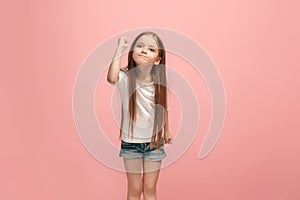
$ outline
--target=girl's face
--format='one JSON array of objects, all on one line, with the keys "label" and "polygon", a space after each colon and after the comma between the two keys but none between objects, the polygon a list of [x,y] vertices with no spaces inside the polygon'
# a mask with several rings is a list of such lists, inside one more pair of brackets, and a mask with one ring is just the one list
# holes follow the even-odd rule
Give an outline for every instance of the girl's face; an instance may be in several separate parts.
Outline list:
[{"label": "girl's face", "polygon": [[137,65],[143,65],[148,64],[152,65],[155,64],[159,64],[161,58],[158,56],[159,50],[156,40],[150,35],[143,35],[137,40],[133,49],[133,55],[132,53],[133,59]]}]

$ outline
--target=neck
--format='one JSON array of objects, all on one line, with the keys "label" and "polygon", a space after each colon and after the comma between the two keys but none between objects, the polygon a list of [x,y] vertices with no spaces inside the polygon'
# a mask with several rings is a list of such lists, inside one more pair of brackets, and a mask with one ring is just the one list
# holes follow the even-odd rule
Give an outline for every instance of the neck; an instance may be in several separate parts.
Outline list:
[{"label": "neck", "polygon": [[137,66],[138,70],[137,71],[137,78],[140,80],[138,81],[145,82],[151,82],[152,80],[151,73],[152,65],[145,65],[141,66]]}]

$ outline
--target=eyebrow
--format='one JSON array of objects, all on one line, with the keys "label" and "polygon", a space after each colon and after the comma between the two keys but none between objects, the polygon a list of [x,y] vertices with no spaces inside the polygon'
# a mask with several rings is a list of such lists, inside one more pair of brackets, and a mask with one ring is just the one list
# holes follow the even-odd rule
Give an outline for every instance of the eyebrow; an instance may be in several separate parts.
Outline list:
[{"label": "eyebrow", "polygon": [[[159,49],[153,45],[149,45],[151,47],[155,47],[153,48]],[[135,42],[138,43],[145,44],[143,42],[137,41],[139,42]]]}]

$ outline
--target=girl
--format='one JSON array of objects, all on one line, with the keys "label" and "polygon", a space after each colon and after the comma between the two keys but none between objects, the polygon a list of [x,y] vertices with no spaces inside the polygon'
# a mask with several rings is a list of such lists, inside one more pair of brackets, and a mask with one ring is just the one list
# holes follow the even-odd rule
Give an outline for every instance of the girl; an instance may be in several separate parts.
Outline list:
[{"label": "girl", "polygon": [[121,56],[124,51],[129,45],[128,40],[124,37],[119,38],[118,45],[108,71],[107,78],[108,82],[118,87],[122,102],[122,116],[120,133],[121,147],[119,156],[123,158],[128,183],[127,200],[139,200],[142,193],[145,200],[156,200],[156,187],[159,175],[162,160],[166,155],[164,148],[165,143],[171,144],[173,139],[172,135],[170,134],[168,124],[167,85],[165,63],[166,56],[163,44],[158,35],[152,32],[143,32],[135,38],[130,48],[128,56],[128,64],[126,69],[120,69]]}]

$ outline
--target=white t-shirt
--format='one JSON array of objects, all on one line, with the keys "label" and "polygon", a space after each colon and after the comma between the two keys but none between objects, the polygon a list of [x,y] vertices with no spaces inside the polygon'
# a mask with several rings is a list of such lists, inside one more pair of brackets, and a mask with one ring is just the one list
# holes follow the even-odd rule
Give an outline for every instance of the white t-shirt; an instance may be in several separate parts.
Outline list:
[{"label": "white t-shirt", "polygon": [[137,99],[136,120],[135,124],[133,121],[133,136],[134,137],[130,138],[129,125],[129,121],[130,117],[128,104],[129,106],[128,82],[128,74],[125,69],[121,69],[119,73],[119,78],[118,82],[112,85],[117,86],[120,94],[122,105],[123,120],[122,125],[122,135],[121,139],[126,142],[135,143],[141,143],[150,142],[153,133],[154,111],[154,99],[155,93],[154,82],[143,84],[137,80],[136,83],[136,97]]}]

